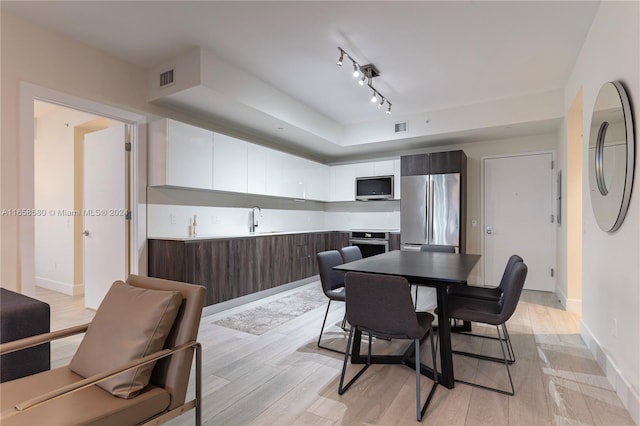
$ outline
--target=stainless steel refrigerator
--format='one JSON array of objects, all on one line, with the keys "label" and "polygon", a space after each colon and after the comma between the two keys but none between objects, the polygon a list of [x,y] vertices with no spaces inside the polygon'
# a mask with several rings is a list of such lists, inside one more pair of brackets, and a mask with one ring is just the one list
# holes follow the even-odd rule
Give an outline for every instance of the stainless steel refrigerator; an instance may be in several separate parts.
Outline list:
[{"label": "stainless steel refrigerator", "polygon": [[407,250],[419,250],[420,246],[424,244],[445,245],[458,247],[456,251],[460,251],[461,197],[461,173],[444,174],[405,176],[401,176],[401,248]]}]

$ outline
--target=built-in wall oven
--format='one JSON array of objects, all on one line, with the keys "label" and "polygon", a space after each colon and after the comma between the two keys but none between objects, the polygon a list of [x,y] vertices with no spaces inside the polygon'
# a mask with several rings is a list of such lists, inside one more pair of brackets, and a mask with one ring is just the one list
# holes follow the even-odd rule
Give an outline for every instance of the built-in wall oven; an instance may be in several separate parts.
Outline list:
[{"label": "built-in wall oven", "polygon": [[362,253],[363,257],[369,257],[389,251],[389,232],[379,231],[351,231],[350,236],[350,245],[359,247]]}]

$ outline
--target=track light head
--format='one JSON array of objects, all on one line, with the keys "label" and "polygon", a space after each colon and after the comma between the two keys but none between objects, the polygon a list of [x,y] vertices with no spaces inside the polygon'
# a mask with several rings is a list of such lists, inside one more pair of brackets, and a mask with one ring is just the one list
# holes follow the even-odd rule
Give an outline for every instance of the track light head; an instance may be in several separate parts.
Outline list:
[{"label": "track light head", "polygon": [[358,82],[359,85],[364,86],[366,80],[366,76],[364,75],[363,74],[361,78]]},{"label": "track light head", "polygon": [[344,55],[344,51],[340,50],[340,56],[338,61],[337,62],[337,66],[342,66],[343,64]]},{"label": "track light head", "polygon": [[385,101],[384,97],[381,97],[381,99],[378,105],[379,110],[381,107],[382,109],[382,105],[383,106]]},{"label": "track light head", "polygon": [[386,112],[387,115],[390,115],[391,113],[391,105],[392,104],[388,103],[388,108]]},{"label": "track light head", "polygon": [[378,101],[377,94],[374,90],[372,97],[371,96],[371,101],[372,103],[376,103]]},{"label": "track light head", "polygon": [[355,79],[356,78],[360,75],[359,67],[354,61],[353,64],[353,71],[352,75]]}]

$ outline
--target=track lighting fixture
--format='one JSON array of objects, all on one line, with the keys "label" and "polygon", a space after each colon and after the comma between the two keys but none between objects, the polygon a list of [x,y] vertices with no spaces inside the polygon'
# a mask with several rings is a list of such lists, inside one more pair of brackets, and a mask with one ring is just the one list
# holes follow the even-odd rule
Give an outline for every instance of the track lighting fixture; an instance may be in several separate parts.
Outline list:
[{"label": "track lighting fixture", "polygon": [[358,84],[362,86],[366,85],[373,90],[373,94],[371,98],[371,103],[377,104],[379,109],[383,107],[386,101],[388,106],[386,112],[387,115],[391,114],[391,102],[381,94],[378,90],[373,87],[372,82],[373,78],[378,77],[380,74],[376,67],[372,64],[362,65],[358,64],[346,51],[339,46],[340,56],[337,62],[337,66],[342,66],[345,56],[352,62],[353,68],[353,72],[352,74],[354,78],[358,78]]}]

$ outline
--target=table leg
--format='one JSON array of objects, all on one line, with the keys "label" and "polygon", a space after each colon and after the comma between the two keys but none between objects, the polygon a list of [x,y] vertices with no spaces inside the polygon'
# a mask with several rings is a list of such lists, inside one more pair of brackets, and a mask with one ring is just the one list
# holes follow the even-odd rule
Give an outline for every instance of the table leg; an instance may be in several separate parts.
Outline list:
[{"label": "table leg", "polygon": [[446,286],[440,285],[436,287],[437,291],[438,319],[439,346],[440,352],[440,364],[441,362],[440,373],[441,377],[440,384],[450,389],[454,387],[454,378],[451,343],[451,331],[450,322],[448,316],[448,312],[446,292]]}]

